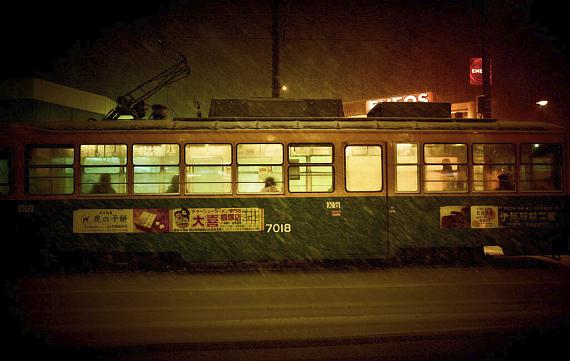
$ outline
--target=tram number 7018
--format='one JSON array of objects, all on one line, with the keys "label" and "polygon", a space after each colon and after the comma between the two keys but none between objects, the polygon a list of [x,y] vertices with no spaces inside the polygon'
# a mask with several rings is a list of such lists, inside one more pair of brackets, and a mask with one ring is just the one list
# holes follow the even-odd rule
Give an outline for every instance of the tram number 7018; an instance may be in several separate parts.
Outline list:
[{"label": "tram number 7018", "polygon": [[265,224],[268,233],[272,232],[275,233],[287,233],[291,232],[291,224],[287,223],[283,224],[277,223],[273,223],[275,224],[267,223],[269,224]]}]

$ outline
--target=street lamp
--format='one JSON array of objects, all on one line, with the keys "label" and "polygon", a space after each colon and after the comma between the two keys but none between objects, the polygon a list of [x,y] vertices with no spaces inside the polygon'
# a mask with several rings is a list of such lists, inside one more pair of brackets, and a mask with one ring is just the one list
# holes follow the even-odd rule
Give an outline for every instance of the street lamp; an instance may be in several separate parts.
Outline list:
[{"label": "street lamp", "polygon": [[545,118],[543,120],[549,123],[548,115],[546,111],[549,101],[547,100],[540,100],[535,103],[538,105],[538,113],[541,118]]}]

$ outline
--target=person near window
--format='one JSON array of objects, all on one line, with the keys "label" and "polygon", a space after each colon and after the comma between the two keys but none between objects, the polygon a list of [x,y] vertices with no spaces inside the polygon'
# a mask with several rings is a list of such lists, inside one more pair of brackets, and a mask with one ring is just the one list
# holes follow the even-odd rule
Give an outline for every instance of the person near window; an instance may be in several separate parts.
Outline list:
[{"label": "person near window", "polygon": [[267,177],[265,180],[265,184],[263,189],[260,191],[265,192],[280,192],[280,190],[276,185],[275,181],[273,177]]},{"label": "person near window", "polygon": [[443,184],[443,189],[448,191],[452,191],[457,189],[457,181],[454,173],[449,159],[447,158],[442,160],[441,180]]},{"label": "person near window", "polygon": [[171,183],[168,188],[167,191],[167,193],[179,193],[179,175],[173,175],[171,179]]},{"label": "person near window", "polygon": [[94,184],[90,192],[92,194],[115,194],[116,192],[112,185],[111,184],[111,175],[108,173],[104,173],[100,175],[100,179],[98,183]]}]

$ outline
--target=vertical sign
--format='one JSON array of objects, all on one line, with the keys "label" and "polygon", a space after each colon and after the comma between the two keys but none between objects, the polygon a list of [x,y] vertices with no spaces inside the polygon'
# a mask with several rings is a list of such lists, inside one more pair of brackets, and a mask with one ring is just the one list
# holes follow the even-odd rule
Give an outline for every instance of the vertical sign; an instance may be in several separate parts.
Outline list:
[{"label": "vertical sign", "polygon": [[[482,57],[476,58],[470,58],[469,65],[469,79],[470,85],[474,85],[479,86],[483,85],[483,70]],[[490,82],[492,79],[491,63],[489,64],[490,76],[489,75]]]}]

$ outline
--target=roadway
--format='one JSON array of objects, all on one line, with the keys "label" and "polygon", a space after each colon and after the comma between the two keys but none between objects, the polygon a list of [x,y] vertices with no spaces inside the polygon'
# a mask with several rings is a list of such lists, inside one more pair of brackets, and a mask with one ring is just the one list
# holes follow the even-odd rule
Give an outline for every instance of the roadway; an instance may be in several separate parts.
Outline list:
[{"label": "roadway", "polygon": [[429,267],[425,266],[294,270],[282,271],[262,270],[242,272],[164,273],[111,273],[22,278],[12,290],[12,314],[20,316],[11,326],[14,333],[23,336],[13,341],[20,347],[37,348],[41,354],[54,353],[62,360],[66,354],[73,358],[104,360],[260,359],[267,360],[314,359],[372,360],[380,357],[384,359],[500,359],[529,349],[526,344],[546,352],[542,341],[548,335],[548,350],[559,347],[558,340],[567,329],[570,312],[570,269],[542,263],[510,266],[488,264],[472,267]]}]

